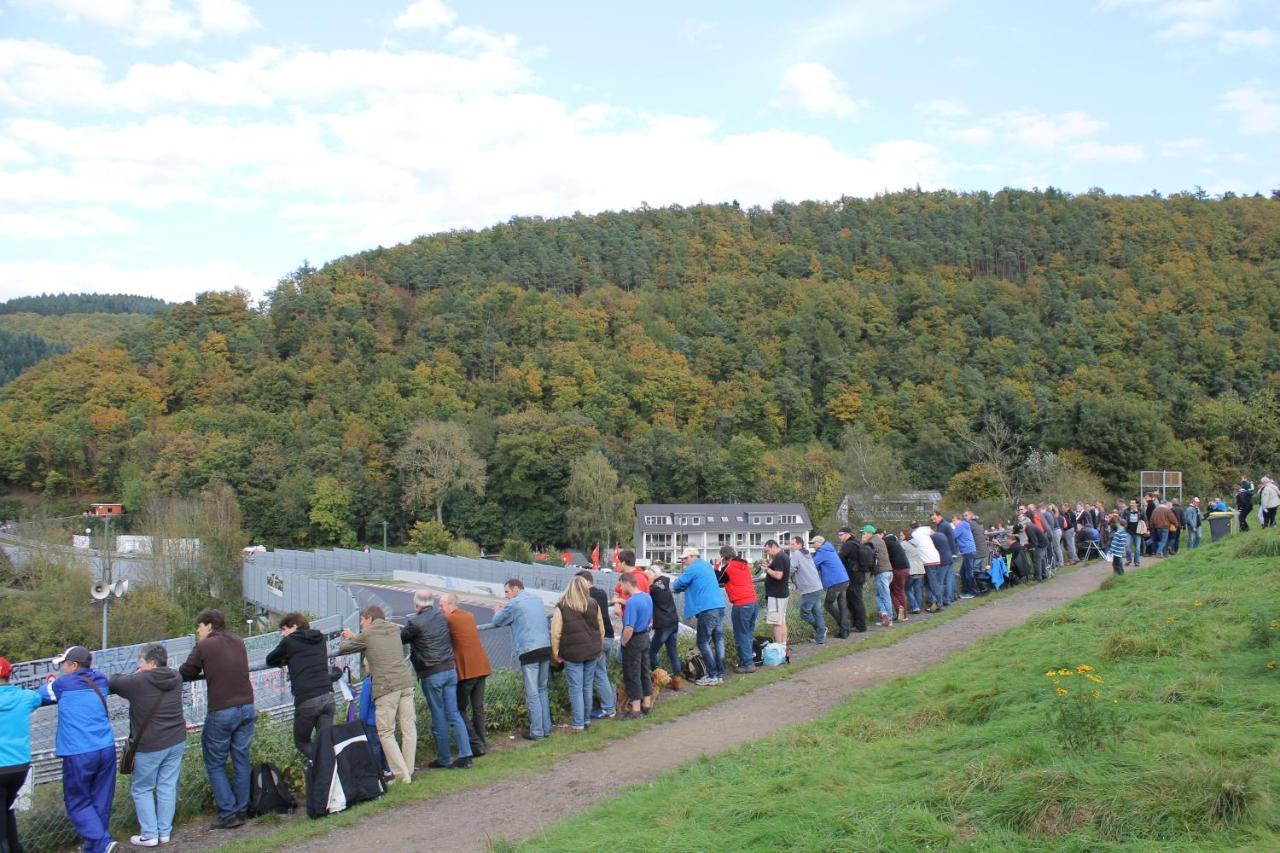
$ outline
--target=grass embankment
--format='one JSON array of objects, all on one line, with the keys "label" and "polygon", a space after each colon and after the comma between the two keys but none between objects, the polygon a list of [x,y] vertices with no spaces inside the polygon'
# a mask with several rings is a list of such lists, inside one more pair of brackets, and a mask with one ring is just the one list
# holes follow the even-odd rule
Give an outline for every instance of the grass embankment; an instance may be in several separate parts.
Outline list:
[{"label": "grass embankment", "polygon": [[[526,843],[525,849],[594,850],[606,839],[612,848],[660,850],[913,850],[1280,849],[1280,668],[1280,532],[1250,533],[1106,582],[1101,590],[975,647],[924,673],[862,693],[824,718],[712,759],[697,760],[647,786],[632,789]],[[1058,710],[1094,716],[1092,723],[1058,726],[1051,717]],[[1097,746],[1070,746],[1072,735],[1101,741]]]}]

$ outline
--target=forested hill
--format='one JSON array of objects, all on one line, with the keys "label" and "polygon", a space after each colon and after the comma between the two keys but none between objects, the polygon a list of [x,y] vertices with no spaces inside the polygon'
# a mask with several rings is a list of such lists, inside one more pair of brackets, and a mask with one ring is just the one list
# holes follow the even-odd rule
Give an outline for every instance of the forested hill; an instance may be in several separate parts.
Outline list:
[{"label": "forested hill", "polygon": [[194,492],[219,479],[235,488],[254,538],[304,546],[380,535],[384,517],[400,532],[428,511],[407,509],[395,460],[413,424],[426,419],[464,423],[487,471],[484,493],[451,492],[443,509],[448,529],[494,546],[512,534],[540,543],[564,542],[568,468],[598,448],[640,500],[803,499],[817,518],[830,513],[841,490],[833,448],[849,427],[871,434],[901,454],[904,480],[939,488],[980,458],[971,437],[996,420],[1014,436],[1013,456],[1039,447],[1091,469],[1116,491],[1133,491],[1135,471],[1149,465],[1185,470],[1192,488],[1206,489],[1280,459],[1280,200],[1262,198],[1136,197],[1007,191],[995,195],[905,192],[870,200],[789,204],[747,211],[732,205],[653,209],[542,221],[522,219],[479,232],[442,233],[294,272],[256,309],[240,294],[207,294],[151,320],[120,347],[88,346],[38,365],[0,392],[0,477],[17,486],[139,495],[147,491]]},{"label": "forested hill", "polygon": [[172,304],[157,298],[124,294],[86,294],[46,294],[13,298],[0,303],[0,314],[28,313],[49,316],[59,316],[69,314],[108,313],[115,314],[159,314]]}]

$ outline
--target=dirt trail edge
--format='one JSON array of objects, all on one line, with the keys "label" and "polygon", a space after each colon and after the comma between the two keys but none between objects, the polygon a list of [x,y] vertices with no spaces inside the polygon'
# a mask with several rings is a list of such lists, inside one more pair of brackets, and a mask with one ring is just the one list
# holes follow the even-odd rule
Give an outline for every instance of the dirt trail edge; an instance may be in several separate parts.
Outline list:
[{"label": "dirt trail edge", "polygon": [[[332,851],[342,853],[361,848],[404,850],[429,846],[458,851],[486,851],[494,841],[525,841],[554,823],[577,814],[629,786],[645,782],[701,756],[717,754],[824,715],[857,692],[899,676],[921,671],[985,638],[1019,625],[1031,616],[1060,606],[1094,590],[1112,572],[1108,562],[1097,561],[1066,575],[979,608],[888,647],[852,653],[789,678],[644,731],[643,735],[617,741],[607,747],[566,757],[532,781],[527,777],[500,782],[488,787],[457,792],[377,815],[355,827],[336,829],[327,836],[287,848],[294,851]],[[441,845],[441,832],[447,827],[448,844]]]}]

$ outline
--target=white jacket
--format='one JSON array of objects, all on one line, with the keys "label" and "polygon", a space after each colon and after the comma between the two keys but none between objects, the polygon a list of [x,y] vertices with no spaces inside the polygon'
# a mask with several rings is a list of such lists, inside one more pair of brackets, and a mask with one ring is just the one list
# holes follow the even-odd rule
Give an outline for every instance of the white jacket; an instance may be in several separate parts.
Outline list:
[{"label": "white jacket", "polygon": [[910,538],[916,545],[920,552],[921,557],[925,565],[936,565],[941,562],[940,555],[931,539],[932,529],[926,526],[920,526],[913,530]]},{"label": "white jacket", "polygon": [[909,576],[916,576],[926,574],[926,568],[921,551],[917,543],[912,538],[901,542],[903,548],[909,559]]},{"label": "white jacket", "polygon": [[1261,488],[1260,501],[1262,508],[1269,510],[1275,508],[1280,507],[1280,491],[1275,482],[1269,482]]}]

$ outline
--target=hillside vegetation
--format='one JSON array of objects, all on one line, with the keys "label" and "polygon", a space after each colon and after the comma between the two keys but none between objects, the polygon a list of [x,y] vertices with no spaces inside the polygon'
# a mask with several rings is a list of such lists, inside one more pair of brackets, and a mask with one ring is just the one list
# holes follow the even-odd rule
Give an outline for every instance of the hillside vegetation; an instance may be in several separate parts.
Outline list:
[{"label": "hillside vegetation", "polygon": [[0,302],[0,315],[20,313],[30,313],[47,316],[61,316],[71,314],[159,314],[172,304],[158,298],[126,294],[98,294],[94,293],[68,294],[63,293],[18,297]]},{"label": "hillside vegetation", "polygon": [[[401,542],[416,519],[434,516],[437,491],[446,528],[493,548],[512,535],[538,544],[566,542],[566,488],[575,465],[601,451],[608,469],[583,482],[615,483],[640,500],[803,499],[816,519],[829,517],[843,490],[839,444],[850,429],[892,452],[902,486],[944,487],[959,473],[974,499],[993,496],[982,466],[995,455],[1014,466],[1033,450],[1053,453],[1119,492],[1131,492],[1143,466],[1182,469],[1191,490],[1207,491],[1280,458],[1280,200],[1249,198],[1070,196],[1052,192],[908,193],[743,210],[734,205],[640,210],[552,220],[520,219],[479,232],[445,233],[295,271],[257,307],[242,293],[210,293],[155,317],[114,345],[94,344],[41,363],[0,392],[0,482],[55,494],[91,491],[107,494],[192,493],[220,480],[234,488],[253,538],[270,543],[312,545],[380,538],[384,518]],[[405,443],[422,420],[460,423],[485,475],[428,489],[404,475]]]},{"label": "hillside vegetation", "polygon": [[146,314],[112,314],[108,313],[49,315],[34,313],[0,313],[0,386],[10,381],[32,365],[77,346],[109,344],[119,339],[123,333],[140,327],[148,319]]},{"label": "hillside vegetation", "polygon": [[824,718],[713,759],[698,760],[647,785],[632,789],[528,842],[527,850],[597,850],[603,837],[617,847],[660,851],[727,850],[1280,850],[1280,580],[1280,536],[1273,532],[1247,534],[1255,540],[1209,546],[1105,583],[1102,590],[949,659],[928,671],[860,694]]}]

